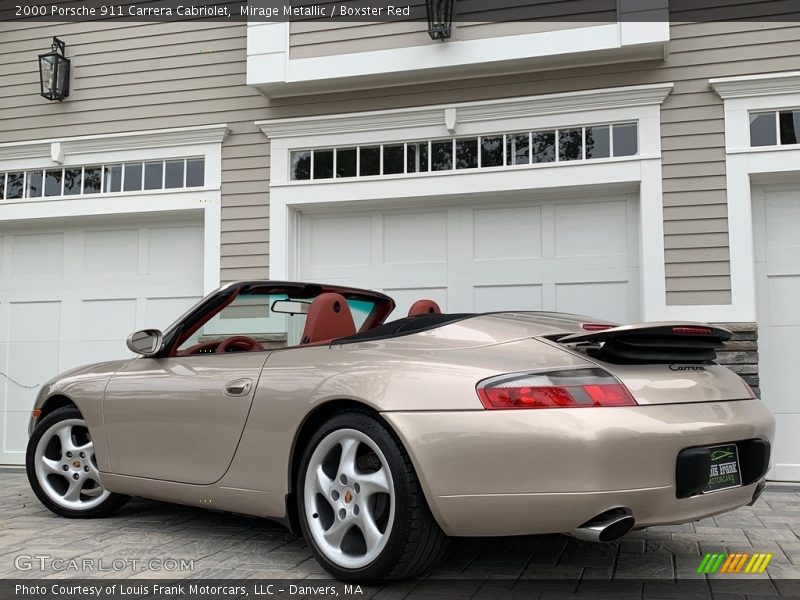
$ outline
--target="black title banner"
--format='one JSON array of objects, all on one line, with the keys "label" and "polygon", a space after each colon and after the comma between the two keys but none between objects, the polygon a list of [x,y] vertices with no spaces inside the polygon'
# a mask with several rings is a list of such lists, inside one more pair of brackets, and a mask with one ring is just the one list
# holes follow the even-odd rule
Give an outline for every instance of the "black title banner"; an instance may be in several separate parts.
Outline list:
[{"label": "black title banner", "polygon": [[[37,21],[56,22],[117,21],[160,22],[190,20],[272,22],[304,21],[353,22],[394,22],[427,21],[426,0],[349,0],[331,1],[295,0],[242,0],[213,2],[203,0],[0,0],[0,21]],[[759,2],[732,2],[728,0],[656,0],[644,3],[637,0],[556,0],[454,0],[453,23],[533,21],[600,23],[619,22],[698,22],[743,20],[767,22],[800,22],[800,3],[796,0],[763,0]]]}]

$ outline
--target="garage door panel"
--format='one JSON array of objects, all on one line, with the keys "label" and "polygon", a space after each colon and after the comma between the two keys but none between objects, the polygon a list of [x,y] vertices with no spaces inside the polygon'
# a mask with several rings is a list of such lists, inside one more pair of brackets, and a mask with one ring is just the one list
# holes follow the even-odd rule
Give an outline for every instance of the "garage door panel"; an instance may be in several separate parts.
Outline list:
[{"label": "garage door panel", "polygon": [[598,202],[600,203],[570,204],[555,207],[555,253],[556,257],[585,256],[595,257],[605,255],[619,256],[627,258],[629,253],[627,206],[626,202]]},{"label": "garage door panel", "polygon": [[304,245],[310,249],[309,265],[316,267],[333,266],[366,266],[372,264],[372,234],[373,220],[371,216],[359,217],[350,216],[340,217],[327,217],[308,217],[308,231]]},{"label": "garage door panel", "polygon": [[136,329],[137,299],[86,300],[82,302],[82,326],[81,339],[85,342],[103,341],[124,339]]},{"label": "garage door panel", "polygon": [[[566,288],[560,292],[560,304],[581,312],[593,312],[596,316],[626,321],[638,316],[638,278],[636,237],[637,217],[633,198],[606,198],[583,202],[486,200],[482,205],[427,207],[398,210],[374,210],[345,214],[302,214],[297,250],[300,279],[392,290],[447,289],[448,309],[455,312],[511,309],[544,310],[560,309],[556,284],[581,284],[582,288]],[[596,292],[601,296],[596,300],[590,296]],[[403,295],[403,306],[410,304]]]},{"label": "garage door panel", "polygon": [[416,264],[394,264],[382,265],[379,270],[371,269],[373,276],[377,278],[380,286],[391,285],[399,280],[405,281],[413,278],[417,286],[426,287],[437,287],[442,285],[446,282],[448,270],[448,266],[446,262],[428,263],[421,262]]},{"label": "garage door panel", "polygon": [[796,235],[800,228],[800,204],[795,191],[769,193],[766,205],[766,227],[769,234],[766,239],[767,260],[779,260],[784,257],[795,258],[800,254],[800,238]]},{"label": "garage door panel", "polygon": [[121,340],[106,341],[90,340],[85,340],[80,343],[80,359],[77,365],[88,364],[112,360],[121,360],[127,358],[133,358],[135,355],[127,349],[126,344]]},{"label": "garage door panel", "polygon": [[519,310],[526,311],[543,309],[543,285],[496,285],[494,286],[475,286],[474,291],[474,310],[478,312],[485,312],[505,310]]},{"label": "garage door panel", "polygon": [[629,295],[628,283],[624,282],[614,283],[580,283],[560,284],[556,285],[556,311],[584,314],[601,317],[622,323],[630,322]]},{"label": "garage door panel", "polygon": [[774,327],[790,325],[800,325],[800,275],[793,276],[770,277],[768,281],[770,324]]},{"label": "garage door panel", "polygon": [[[128,230],[96,231],[86,231],[84,238],[84,257],[83,266],[87,275],[100,273],[119,274],[135,274],[139,269],[139,237],[140,233],[138,229]],[[114,252],[109,252],[108,248],[114,248]]]},{"label": "garage door panel", "polygon": [[789,462],[795,457],[800,457],[800,437],[797,433],[800,429],[800,414],[776,412],[774,408],[776,420],[775,443],[772,453],[774,464],[771,479],[782,481],[797,481],[800,474],[796,460]]},{"label": "garage door panel", "polygon": [[14,278],[26,278],[45,275],[52,276],[61,276],[62,272],[64,255],[64,235],[60,233],[44,233],[28,235],[11,235],[10,275]]},{"label": "garage door panel", "polygon": [[628,268],[622,267],[614,261],[607,261],[602,258],[596,262],[596,267],[586,269],[586,260],[542,260],[536,261],[514,260],[504,261],[501,268],[490,263],[480,261],[476,261],[473,267],[473,280],[475,285],[497,285],[517,283],[542,283],[546,284],[569,283],[597,283],[626,281],[630,276]]},{"label": "garage door panel", "polygon": [[152,274],[163,273],[181,272],[202,273],[203,261],[203,231],[201,227],[192,226],[188,227],[153,228],[149,229],[149,257],[148,272]]},{"label": "garage door panel", "polygon": [[765,270],[767,277],[796,277],[800,271],[800,252],[798,252],[794,260],[790,260],[772,261],[767,264]]},{"label": "garage door panel", "polygon": [[44,341],[58,341],[60,334],[61,312],[61,302],[11,302],[9,306],[9,342]]},{"label": "garage door panel", "polygon": [[540,206],[528,207],[473,210],[473,255],[476,260],[498,260],[528,258],[537,258],[542,256],[542,210]]},{"label": "garage door panel", "polygon": [[27,430],[28,423],[30,416],[30,409],[29,407],[24,410],[15,411],[11,410],[4,413],[3,444],[2,452],[12,452],[16,451],[20,448],[25,448],[28,439]]},{"label": "garage door panel", "polygon": [[144,327],[151,328],[164,329],[175,321],[190,308],[201,299],[200,295],[195,297],[168,297],[157,298],[153,297],[145,299],[145,316]]},{"label": "garage door panel", "polygon": [[443,212],[433,213],[424,212],[412,214],[391,214],[383,216],[383,262],[388,265],[397,264],[443,262],[447,261],[447,214]]},{"label": "garage door panel", "polygon": [[[10,344],[7,350],[7,358],[4,371],[10,374],[13,379],[25,386],[33,386],[45,382],[59,372],[59,343],[55,341],[27,341]],[[6,410],[18,411],[25,410],[30,410],[38,390],[21,387],[10,381],[6,381]]]},{"label": "garage door panel", "polygon": [[[797,395],[793,392],[796,379],[795,374],[798,363],[797,343],[800,332],[800,326],[784,326],[778,327],[772,326],[767,337],[768,345],[759,349],[759,354],[762,366],[762,373],[768,381],[766,389],[769,393],[768,401],[772,410],[787,412],[797,411],[798,403]],[[798,463],[800,463],[800,455],[798,455]]]}]

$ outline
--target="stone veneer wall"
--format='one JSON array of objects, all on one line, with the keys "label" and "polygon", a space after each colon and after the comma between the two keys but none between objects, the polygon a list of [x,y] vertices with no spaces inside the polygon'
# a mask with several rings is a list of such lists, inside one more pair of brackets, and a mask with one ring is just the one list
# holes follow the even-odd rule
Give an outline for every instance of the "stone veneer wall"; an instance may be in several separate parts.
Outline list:
[{"label": "stone veneer wall", "polygon": [[756,395],[760,397],[760,386],[758,363],[759,359],[758,348],[758,328],[757,323],[740,322],[736,323],[714,323],[729,330],[733,333],[733,337],[730,341],[725,343],[725,347],[717,353],[717,361],[738,374],[750,385]]}]

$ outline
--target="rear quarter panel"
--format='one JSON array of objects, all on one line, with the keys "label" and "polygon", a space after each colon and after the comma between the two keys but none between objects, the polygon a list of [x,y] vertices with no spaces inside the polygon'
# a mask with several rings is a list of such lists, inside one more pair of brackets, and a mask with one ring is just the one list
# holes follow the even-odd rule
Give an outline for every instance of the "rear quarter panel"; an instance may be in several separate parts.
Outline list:
[{"label": "rear quarter panel", "polygon": [[264,366],[249,418],[233,463],[220,485],[266,491],[271,499],[268,514],[283,516],[285,495],[289,491],[292,454],[296,437],[305,420],[317,408],[334,400],[354,400],[382,413],[428,411],[484,411],[474,388],[479,380],[501,373],[556,366],[588,364],[582,359],[532,339],[498,343],[443,349],[433,340],[411,340],[422,336],[410,336],[401,343],[414,347],[399,348],[391,341],[299,348],[273,352]]}]

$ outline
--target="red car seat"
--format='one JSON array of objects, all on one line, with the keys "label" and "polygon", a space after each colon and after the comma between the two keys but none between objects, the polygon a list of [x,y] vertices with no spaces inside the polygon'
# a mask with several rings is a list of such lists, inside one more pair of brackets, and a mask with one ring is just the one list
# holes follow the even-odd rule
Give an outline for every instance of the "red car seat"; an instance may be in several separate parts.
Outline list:
[{"label": "red car seat", "polygon": [[441,314],[442,312],[439,306],[435,301],[427,299],[421,299],[414,303],[409,310],[408,315],[410,317],[428,314]]},{"label": "red car seat", "polygon": [[352,315],[346,300],[342,295],[335,293],[323,293],[316,297],[309,307],[303,332],[300,343],[302,345],[326,342],[338,338],[350,336],[356,334],[356,329]]}]

